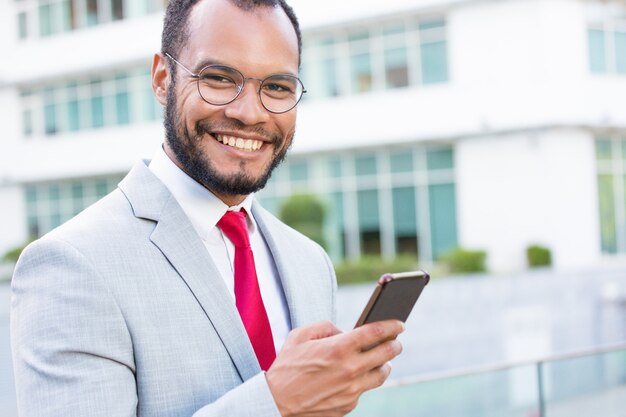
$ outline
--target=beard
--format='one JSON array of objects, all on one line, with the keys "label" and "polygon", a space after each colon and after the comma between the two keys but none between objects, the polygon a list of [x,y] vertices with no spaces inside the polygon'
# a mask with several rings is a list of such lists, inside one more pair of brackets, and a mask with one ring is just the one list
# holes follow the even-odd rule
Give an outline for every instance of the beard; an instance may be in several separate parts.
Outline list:
[{"label": "beard", "polygon": [[[293,135],[289,138],[285,138],[278,134],[273,134],[259,127],[251,128],[236,119],[232,119],[217,123],[204,120],[196,122],[193,133],[182,122],[177,109],[177,105],[174,82],[170,84],[167,95],[164,123],[167,143],[187,174],[210,191],[216,193],[228,195],[247,195],[260,190],[265,186],[275,168],[283,161],[293,141]],[[202,141],[206,139],[209,133],[221,130],[230,131],[239,131],[258,134],[270,139],[270,143],[266,143],[262,146],[272,146],[275,150],[271,161],[263,173],[257,178],[252,177],[246,170],[246,161],[242,160],[239,165],[239,171],[234,174],[223,175],[210,157],[203,154],[201,147]],[[285,140],[289,139],[290,143],[288,147],[283,146]],[[217,140],[211,137],[207,140]]]}]

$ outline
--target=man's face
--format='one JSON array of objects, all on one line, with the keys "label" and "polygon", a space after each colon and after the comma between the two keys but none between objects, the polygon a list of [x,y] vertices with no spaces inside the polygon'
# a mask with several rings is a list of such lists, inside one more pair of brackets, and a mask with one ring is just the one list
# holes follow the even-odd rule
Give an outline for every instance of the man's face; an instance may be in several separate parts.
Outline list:
[{"label": "man's face", "polygon": [[[238,98],[230,104],[217,106],[206,103],[199,95],[196,80],[179,66],[167,92],[165,129],[167,137],[166,151],[182,169],[229,205],[239,203],[245,195],[258,190],[264,186],[272,171],[283,159],[291,143],[295,131],[296,109],[280,114],[269,113],[263,106],[257,93],[259,81],[247,80]],[[298,48],[296,34],[290,21],[281,8],[259,7],[251,11],[241,10],[226,0],[206,0],[198,3],[192,10],[188,21],[189,39],[175,58],[193,72],[198,73],[208,63],[217,63],[237,69],[246,77],[263,78],[276,73],[298,75]],[[252,141],[252,151],[248,140]]]}]

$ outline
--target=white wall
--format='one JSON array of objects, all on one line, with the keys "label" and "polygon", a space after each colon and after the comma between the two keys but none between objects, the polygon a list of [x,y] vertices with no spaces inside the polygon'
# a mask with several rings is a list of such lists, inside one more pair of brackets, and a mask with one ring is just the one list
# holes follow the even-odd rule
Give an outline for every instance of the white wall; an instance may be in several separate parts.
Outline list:
[{"label": "white wall", "polygon": [[525,249],[530,243],[548,246],[552,251],[554,266],[559,269],[567,269],[590,265],[598,261],[600,249],[593,135],[581,130],[552,130],[495,137],[489,136],[461,141],[456,148],[457,199],[459,218],[459,241],[462,246],[487,250],[489,269],[496,271],[512,271],[525,269]]}]

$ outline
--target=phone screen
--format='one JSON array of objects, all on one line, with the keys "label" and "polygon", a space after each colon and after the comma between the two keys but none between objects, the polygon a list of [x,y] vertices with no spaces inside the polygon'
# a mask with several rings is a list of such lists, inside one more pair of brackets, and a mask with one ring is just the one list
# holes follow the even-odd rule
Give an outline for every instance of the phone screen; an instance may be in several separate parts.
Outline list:
[{"label": "phone screen", "polygon": [[423,289],[429,281],[430,277],[426,271],[419,271],[407,272],[383,275],[378,281],[377,285],[368,303],[362,313],[355,327],[371,322],[390,319],[395,319],[405,322],[413,308]]}]

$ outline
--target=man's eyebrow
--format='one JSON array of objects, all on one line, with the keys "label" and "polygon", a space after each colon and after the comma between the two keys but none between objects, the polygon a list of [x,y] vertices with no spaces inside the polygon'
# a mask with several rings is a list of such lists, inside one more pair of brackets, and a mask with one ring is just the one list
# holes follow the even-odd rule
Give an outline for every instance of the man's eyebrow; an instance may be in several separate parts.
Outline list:
[{"label": "man's eyebrow", "polygon": [[212,58],[205,58],[194,66],[194,72],[199,73],[201,70],[210,65],[221,65],[231,67],[225,63]]},{"label": "man's eyebrow", "polygon": [[[235,69],[238,71],[241,71],[239,69],[232,66],[227,63],[218,60],[213,58],[206,58],[197,63],[193,70],[197,74],[203,69],[210,65],[220,65]],[[267,76],[276,75],[291,75],[297,77],[299,76],[296,72],[295,74],[290,71],[278,71],[267,75]]]}]

